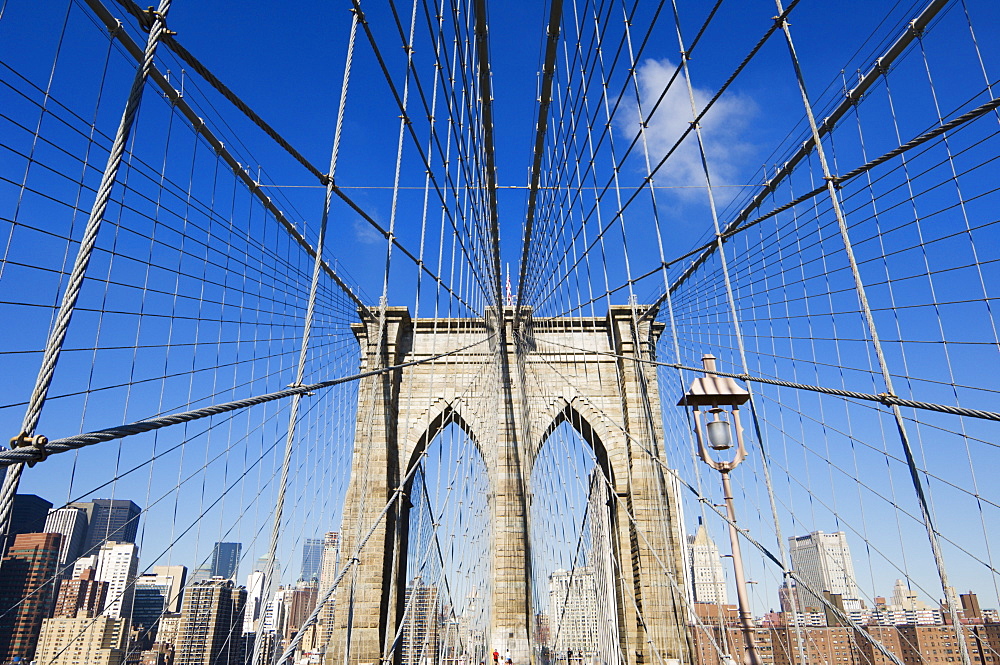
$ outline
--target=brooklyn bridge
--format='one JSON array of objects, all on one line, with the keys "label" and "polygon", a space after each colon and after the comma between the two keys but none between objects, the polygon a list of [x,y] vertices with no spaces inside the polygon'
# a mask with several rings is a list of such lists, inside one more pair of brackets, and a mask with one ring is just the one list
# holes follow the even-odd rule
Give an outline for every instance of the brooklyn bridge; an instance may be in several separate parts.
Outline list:
[{"label": "brooklyn bridge", "polygon": [[0,1],[0,305],[4,313],[0,415],[11,444],[0,452],[0,663],[143,665],[736,665],[1000,665],[1000,579],[990,545],[1000,527],[999,459],[1000,334],[993,311],[1000,286],[1000,5],[990,0],[712,0],[550,0],[535,4],[473,0],[347,1],[279,6],[162,0],[147,9],[130,0]]}]

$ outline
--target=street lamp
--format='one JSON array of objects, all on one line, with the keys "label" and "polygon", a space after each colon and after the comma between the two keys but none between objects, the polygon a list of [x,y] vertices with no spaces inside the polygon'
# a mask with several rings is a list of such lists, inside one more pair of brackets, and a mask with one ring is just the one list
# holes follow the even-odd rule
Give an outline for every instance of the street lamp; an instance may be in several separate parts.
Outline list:
[{"label": "street lamp", "polygon": [[[688,391],[678,402],[678,406],[688,406],[692,408],[694,419],[694,428],[700,457],[707,465],[720,472],[728,520],[740,620],[746,648],[746,664],[751,665],[762,665],[753,640],[754,632],[747,594],[745,577],[736,524],[736,519],[729,473],[741,463],[746,455],[738,407],[749,399],[749,393],[732,379],[709,373],[716,371],[715,357],[709,353],[702,357],[703,368],[707,371],[705,376],[694,379]],[[735,432],[736,449],[730,461],[718,461],[711,456],[709,449],[718,452],[730,450],[733,446]],[[699,407],[710,407],[703,412]]]}]

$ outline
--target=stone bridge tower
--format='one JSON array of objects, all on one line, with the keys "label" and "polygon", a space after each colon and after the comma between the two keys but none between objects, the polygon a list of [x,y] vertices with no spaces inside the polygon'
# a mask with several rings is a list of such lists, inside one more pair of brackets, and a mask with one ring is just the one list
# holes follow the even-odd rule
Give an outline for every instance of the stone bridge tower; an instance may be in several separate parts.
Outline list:
[{"label": "stone bridge tower", "polygon": [[[412,319],[406,307],[386,307],[382,319],[365,317],[353,327],[362,351],[362,371],[398,365],[461,349],[459,353],[367,378],[360,385],[352,475],[343,517],[341,562],[347,562],[361,539],[380,518],[389,499],[434,437],[451,422],[459,425],[483,454],[491,490],[488,499],[492,521],[492,607],[487,649],[509,650],[518,665],[530,662],[533,617],[527,492],[533,463],[547,437],[560,425],[568,422],[593,449],[607,483],[609,538],[622,665],[639,665],[687,658],[685,587],[679,507],[663,451],[663,430],[655,366],[635,360],[653,358],[662,325],[635,315],[646,307],[613,306],[605,317],[534,319],[526,307],[515,331],[513,308],[506,308],[501,332],[494,315],[484,319]],[[409,501],[398,501],[381,521],[338,591],[336,607],[325,628],[329,633],[328,665],[358,665],[385,661],[404,609]]]}]

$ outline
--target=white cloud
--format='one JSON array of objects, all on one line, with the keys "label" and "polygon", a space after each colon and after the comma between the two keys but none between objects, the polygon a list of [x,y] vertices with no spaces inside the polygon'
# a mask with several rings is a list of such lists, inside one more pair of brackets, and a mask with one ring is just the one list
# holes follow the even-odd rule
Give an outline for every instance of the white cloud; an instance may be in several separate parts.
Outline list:
[{"label": "white cloud", "polygon": [[362,244],[375,244],[384,241],[384,237],[377,231],[366,221],[362,219],[355,219],[353,223],[353,228],[355,240]]},{"label": "white cloud", "polygon": [[[741,172],[754,151],[746,136],[750,121],[757,115],[757,106],[752,99],[737,93],[727,92],[717,101],[700,122],[706,154],[713,185],[742,184]],[[655,166],[689,126],[693,116],[687,86],[682,76],[676,79],[650,118],[650,113],[678,66],[669,60],[648,59],[638,67],[637,76],[643,113],[649,118],[646,135],[651,165]],[[696,135],[692,131],[654,176],[657,185],[677,187],[706,184]],[[618,117],[617,129],[631,141],[639,131],[639,116],[633,99]],[[694,87],[695,107],[699,113],[711,98],[713,91]],[[700,189],[678,189],[673,192],[688,199],[698,198],[707,202],[705,191]],[[717,203],[725,204],[739,191],[734,188],[715,192]]]}]

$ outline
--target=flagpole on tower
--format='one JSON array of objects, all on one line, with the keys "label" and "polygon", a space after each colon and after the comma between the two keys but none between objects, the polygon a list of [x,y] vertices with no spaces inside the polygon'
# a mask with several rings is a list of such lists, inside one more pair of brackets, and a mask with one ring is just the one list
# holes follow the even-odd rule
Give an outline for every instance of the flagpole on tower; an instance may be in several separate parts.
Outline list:
[{"label": "flagpole on tower", "polygon": [[514,305],[510,280],[510,274],[509,261],[506,265],[506,306],[511,307]]}]

